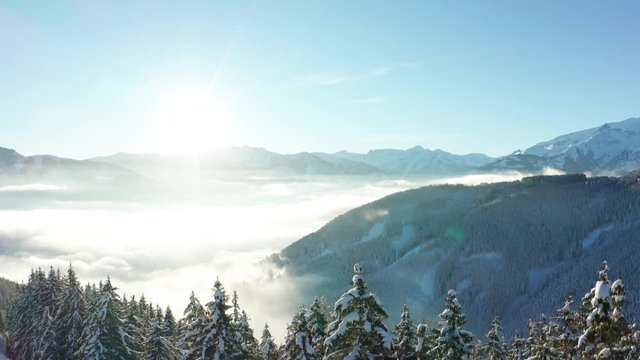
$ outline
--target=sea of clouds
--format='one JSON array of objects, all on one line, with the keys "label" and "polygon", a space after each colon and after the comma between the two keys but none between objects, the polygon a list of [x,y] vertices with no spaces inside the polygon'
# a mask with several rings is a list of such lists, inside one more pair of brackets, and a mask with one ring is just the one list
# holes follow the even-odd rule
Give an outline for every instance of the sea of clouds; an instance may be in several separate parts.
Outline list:
[{"label": "sea of clouds", "polygon": [[[8,185],[0,188],[0,202],[6,197],[0,212],[0,276],[17,281],[25,281],[31,268],[60,268],[63,272],[71,263],[83,282],[97,282],[109,276],[122,294],[129,296],[143,294],[155,304],[172,307],[175,314],[181,314],[192,290],[203,303],[210,301],[213,282],[219,278],[228,291],[238,290],[241,305],[251,317],[257,333],[267,321],[276,337],[284,336],[287,324],[300,304],[300,293],[306,284],[323,279],[311,277],[294,279],[285,275],[274,277],[261,261],[348,210],[395,192],[431,184],[456,183],[471,185],[486,182],[518,180],[526,174],[506,173],[479,175],[433,180],[316,178],[214,182],[187,197],[150,193],[143,197],[123,195],[110,200],[92,196],[85,188],[82,196],[68,196],[75,188],[61,184],[34,184]],[[182,193],[184,184],[174,184],[169,192]]]}]

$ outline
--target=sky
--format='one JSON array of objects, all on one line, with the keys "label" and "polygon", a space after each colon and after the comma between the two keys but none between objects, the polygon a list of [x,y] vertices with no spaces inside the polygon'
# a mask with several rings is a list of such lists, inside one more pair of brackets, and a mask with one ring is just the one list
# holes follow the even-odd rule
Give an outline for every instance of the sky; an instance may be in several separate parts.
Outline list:
[{"label": "sky", "polygon": [[188,152],[233,145],[261,146],[280,153],[347,150],[361,152],[374,148],[407,148],[417,145],[460,153],[483,152],[497,157],[565,133],[639,115],[640,73],[640,4],[636,1],[430,1],[188,1],[0,1],[0,146],[13,148],[26,155],[48,153],[80,159],[119,152]]}]

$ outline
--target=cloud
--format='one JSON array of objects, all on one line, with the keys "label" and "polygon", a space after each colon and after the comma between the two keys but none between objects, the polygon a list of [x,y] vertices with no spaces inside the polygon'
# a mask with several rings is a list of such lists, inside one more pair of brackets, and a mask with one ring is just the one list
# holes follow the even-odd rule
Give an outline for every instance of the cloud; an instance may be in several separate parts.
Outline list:
[{"label": "cloud", "polygon": [[51,184],[47,184],[33,183],[35,184],[10,185],[0,186],[0,192],[38,192],[55,191],[64,190],[66,187]]},{"label": "cloud", "polygon": [[[144,293],[149,299],[162,306],[170,305],[179,314],[183,309],[192,290],[204,301],[209,301],[214,280],[218,277],[229,291],[237,289],[241,297],[241,304],[254,319],[253,326],[258,330],[268,321],[275,335],[282,337],[295,310],[309,296],[303,292],[310,281],[322,281],[318,278],[298,278],[285,274],[267,277],[261,261],[309,233],[316,230],[341,213],[389,194],[423,184],[395,179],[380,182],[360,181],[335,182],[317,179],[313,181],[273,181],[225,182],[210,184],[201,196],[194,196],[194,200],[177,199],[170,195],[144,202],[144,195],[133,202],[122,200],[96,202],[78,201],[57,201],[57,191],[45,197],[54,199],[44,207],[25,210],[18,206],[0,210],[0,276],[20,281],[26,278],[33,267],[58,267],[64,271],[71,262],[82,282],[97,282],[110,276],[120,292],[130,295]],[[176,192],[184,192],[185,188],[175,185]],[[267,316],[265,305],[274,313]],[[383,216],[383,211],[371,216]],[[65,197],[74,192],[64,191]]]},{"label": "cloud", "polygon": [[430,185],[452,184],[473,186],[474,185],[478,185],[486,183],[509,182],[518,181],[525,177],[536,175],[561,175],[565,174],[563,171],[551,168],[545,168],[539,173],[526,173],[515,171],[511,171],[496,173],[485,173],[468,175],[438,179],[429,182]]},{"label": "cloud", "polygon": [[336,71],[332,72],[322,72],[300,75],[295,77],[284,86],[288,87],[321,87],[332,86],[350,83],[355,83],[381,77],[392,73],[402,68],[416,66],[418,62],[402,62],[382,66],[365,71],[359,72]]}]

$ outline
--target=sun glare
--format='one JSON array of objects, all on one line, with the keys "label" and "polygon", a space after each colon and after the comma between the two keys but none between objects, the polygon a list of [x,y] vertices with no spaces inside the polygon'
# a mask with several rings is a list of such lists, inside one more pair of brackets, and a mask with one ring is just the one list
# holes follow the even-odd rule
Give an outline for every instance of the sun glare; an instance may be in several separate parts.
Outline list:
[{"label": "sun glare", "polygon": [[154,152],[169,153],[188,153],[201,152],[229,145],[231,144],[231,131],[228,117],[222,100],[212,90],[194,87],[183,87],[162,93],[154,109],[151,119],[151,142],[150,146]]}]

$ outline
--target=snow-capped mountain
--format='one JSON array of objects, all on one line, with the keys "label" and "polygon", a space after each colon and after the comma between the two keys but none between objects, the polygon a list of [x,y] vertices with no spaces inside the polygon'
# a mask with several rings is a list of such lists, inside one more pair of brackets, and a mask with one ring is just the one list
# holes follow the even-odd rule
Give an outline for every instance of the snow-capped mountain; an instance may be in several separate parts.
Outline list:
[{"label": "snow-capped mountain", "polygon": [[292,154],[279,154],[260,148],[244,146],[220,149],[209,153],[196,156],[189,156],[146,154],[141,155],[120,153],[111,156],[95,158],[91,160],[110,163],[147,175],[156,167],[163,168],[181,166],[196,163],[199,170],[206,169],[212,171],[268,172],[272,173],[302,175],[379,175],[424,176],[436,177],[446,175],[467,173],[495,159],[482,154],[456,155],[440,150],[429,150],[419,146],[406,150],[387,149],[379,150],[372,150],[365,154],[361,154],[343,151],[335,153],[307,152]]},{"label": "snow-capped mountain", "polygon": [[106,177],[125,177],[133,175],[150,179],[165,176],[201,177],[212,178],[237,175],[246,176],[338,175],[349,176],[391,176],[433,178],[482,172],[518,171],[535,173],[547,168],[559,169],[568,173],[621,174],[640,168],[640,118],[631,118],[624,121],[567,134],[497,159],[478,153],[462,155],[453,154],[439,149],[432,150],[417,146],[406,150],[390,149],[375,149],[363,154],[344,151],[334,153],[304,152],[293,154],[280,154],[256,147],[229,147],[198,155],[133,154],[121,153],[84,160],[67,159],[49,155],[23,156],[11,149],[0,148],[0,175],[46,174],[51,176],[59,171],[69,176],[74,171],[89,173],[89,177],[109,173]]},{"label": "snow-capped mountain", "polygon": [[438,149],[434,150],[426,149],[420,146],[416,146],[407,150],[387,149],[383,149],[371,150],[365,154],[361,154],[343,151],[332,154],[317,154],[330,162],[335,162],[342,159],[346,159],[371,166],[386,174],[409,175],[458,174],[470,171],[480,166],[490,163],[494,159],[483,154],[477,154],[457,155]]},{"label": "snow-capped mountain", "polygon": [[523,152],[518,152],[499,159],[495,162],[480,168],[486,170],[515,169],[519,170],[536,171],[546,167],[556,168],[571,173],[590,172],[596,174],[620,174],[640,168],[640,118],[631,118],[624,121],[604,124],[603,126],[575,132],[557,137],[549,141],[539,143],[527,149]]}]

